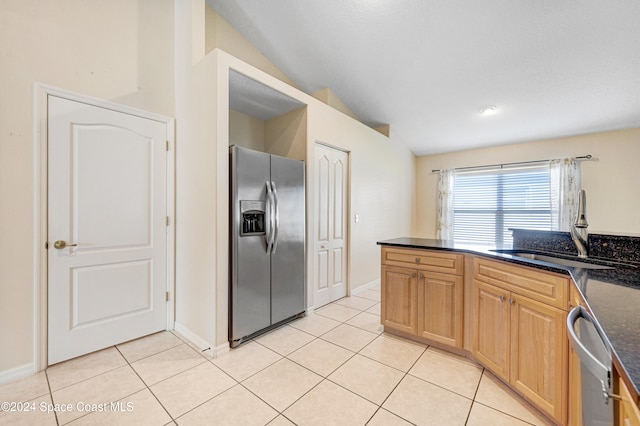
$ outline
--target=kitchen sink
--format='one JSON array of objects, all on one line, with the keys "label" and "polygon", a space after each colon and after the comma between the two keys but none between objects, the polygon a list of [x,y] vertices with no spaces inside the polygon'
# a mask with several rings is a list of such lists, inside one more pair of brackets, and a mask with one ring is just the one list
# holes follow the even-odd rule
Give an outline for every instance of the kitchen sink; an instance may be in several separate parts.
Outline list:
[{"label": "kitchen sink", "polygon": [[546,254],[535,253],[519,250],[491,250],[498,253],[507,254],[517,257],[540,261],[574,268],[591,269],[612,269],[615,267],[598,264],[590,263],[578,260],[573,260]]}]

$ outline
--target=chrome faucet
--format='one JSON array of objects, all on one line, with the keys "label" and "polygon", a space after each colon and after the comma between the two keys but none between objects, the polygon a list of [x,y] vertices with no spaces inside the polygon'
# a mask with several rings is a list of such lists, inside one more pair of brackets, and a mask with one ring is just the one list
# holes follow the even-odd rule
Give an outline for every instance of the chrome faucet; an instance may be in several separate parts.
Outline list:
[{"label": "chrome faucet", "polygon": [[575,224],[571,228],[571,235],[573,240],[576,245],[578,252],[578,257],[582,258],[586,258],[588,254],[588,235],[587,231],[588,223],[586,217],[586,192],[582,189],[579,193],[579,199],[578,210]]}]

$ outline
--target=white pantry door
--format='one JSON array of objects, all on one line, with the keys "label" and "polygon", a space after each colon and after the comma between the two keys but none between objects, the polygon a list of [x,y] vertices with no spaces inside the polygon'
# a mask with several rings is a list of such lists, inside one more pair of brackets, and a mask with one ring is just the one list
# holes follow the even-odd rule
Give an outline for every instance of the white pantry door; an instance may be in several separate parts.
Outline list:
[{"label": "white pantry door", "polygon": [[49,95],[48,103],[48,365],[165,329],[167,322],[167,242],[166,227],[167,205],[167,123]]},{"label": "white pantry door", "polygon": [[315,269],[314,273],[315,295],[314,305],[316,309],[326,304],[346,296],[347,292],[347,228],[348,224],[347,211],[348,176],[348,156],[346,152],[316,143],[315,150],[315,203],[316,207],[315,222]]}]

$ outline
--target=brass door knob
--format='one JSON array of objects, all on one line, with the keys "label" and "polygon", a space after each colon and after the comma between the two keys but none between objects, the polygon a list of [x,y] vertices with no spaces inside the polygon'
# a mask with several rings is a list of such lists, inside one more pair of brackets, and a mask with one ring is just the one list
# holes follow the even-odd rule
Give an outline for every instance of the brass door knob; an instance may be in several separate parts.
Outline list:
[{"label": "brass door knob", "polygon": [[67,247],[72,247],[77,246],[77,243],[68,243],[62,240],[58,240],[54,242],[54,248],[59,249],[63,249]]}]

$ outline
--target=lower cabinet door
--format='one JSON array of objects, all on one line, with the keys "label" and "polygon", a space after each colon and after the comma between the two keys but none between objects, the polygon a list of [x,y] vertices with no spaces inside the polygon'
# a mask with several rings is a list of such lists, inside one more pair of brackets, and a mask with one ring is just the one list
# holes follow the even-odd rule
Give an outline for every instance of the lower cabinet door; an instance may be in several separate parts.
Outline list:
[{"label": "lower cabinet door", "polygon": [[509,301],[511,308],[511,355],[510,382],[514,387],[538,406],[563,424],[567,424],[567,398],[568,374],[566,366],[568,365],[568,344],[566,326],[567,313],[561,310],[513,293]]},{"label": "lower cabinet door", "polygon": [[472,343],[472,350],[475,357],[487,366],[496,374],[509,381],[510,343],[510,323],[509,319],[510,307],[508,303],[509,292],[478,280],[474,280],[472,300],[473,305],[472,322],[473,326]]},{"label": "lower cabinet door", "polygon": [[640,409],[633,399],[627,387],[622,378],[617,377],[618,385],[618,392],[621,397],[621,401],[617,401],[618,406],[617,419],[617,426],[640,426]]},{"label": "lower cabinet door", "polygon": [[418,271],[418,317],[417,332],[418,336],[456,347],[461,348],[463,335],[462,333],[463,321],[462,305],[463,301],[463,280],[462,276],[429,272]]},{"label": "lower cabinet door", "polygon": [[417,332],[417,304],[418,300],[417,293],[417,274],[416,270],[399,267],[382,265],[381,296],[381,321],[383,326],[399,331],[415,335]]}]

